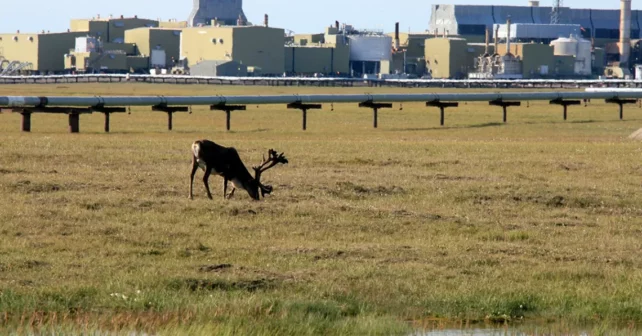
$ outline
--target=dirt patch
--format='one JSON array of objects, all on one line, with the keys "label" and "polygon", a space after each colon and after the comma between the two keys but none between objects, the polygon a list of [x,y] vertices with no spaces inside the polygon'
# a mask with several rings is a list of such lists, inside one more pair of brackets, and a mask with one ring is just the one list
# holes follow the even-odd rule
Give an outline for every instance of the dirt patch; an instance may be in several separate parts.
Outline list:
[{"label": "dirt patch", "polygon": [[376,161],[371,159],[367,159],[355,158],[356,159],[344,160],[339,160],[338,163],[340,164],[349,165],[372,166],[378,167],[393,166],[398,166],[411,167],[412,165],[411,163],[403,162],[399,160],[389,159],[382,161]]},{"label": "dirt patch", "polygon": [[21,169],[12,169],[0,168],[0,175],[17,174],[21,174],[26,173],[26,171]]},{"label": "dirt patch", "polygon": [[445,160],[443,161],[437,161],[429,162],[422,164],[422,167],[429,168],[444,165],[457,165],[461,164],[461,161],[459,160]]},{"label": "dirt patch", "polygon": [[216,265],[209,265],[201,266],[199,269],[199,271],[204,272],[219,272],[233,267],[233,265],[231,264],[220,264]]},{"label": "dirt patch", "polygon": [[546,203],[547,206],[552,207],[562,207],[567,204],[567,203],[564,197],[562,196],[555,196]]},{"label": "dirt patch", "polygon": [[175,280],[170,283],[170,288],[175,289],[187,288],[192,291],[206,290],[209,291],[244,291],[253,292],[259,290],[264,290],[276,288],[277,284],[275,280],[262,278],[256,279],[238,280],[234,281],[218,279],[217,280],[193,279]]},{"label": "dirt patch", "polygon": [[347,254],[343,251],[335,251],[331,252],[328,252],[321,254],[313,256],[313,260],[317,261],[327,259],[336,259],[344,257]]},{"label": "dirt patch", "polygon": [[456,181],[476,181],[483,180],[483,178],[466,176],[451,176],[443,174],[436,174],[431,178],[435,180]]},{"label": "dirt patch", "polygon": [[333,195],[342,198],[351,199],[358,198],[356,199],[366,198],[372,196],[389,196],[405,194],[407,192],[402,187],[394,186],[384,186],[368,187],[350,182],[338,182],[336,189],[328,191]]},{"label": "dirt patch", "polygon": [[28,260],[23,263],[24,267],[30,269],[35,269],[48,267],[51,265],[48,263],[43,261],[35,260]]},{"label": "dirt patch", "polygon": [[34,182],[27,180],[23,180],[14,183],[9,186],[15,192],[30,193],[44,193],[64,191],[72,191],[84,189],[87,185],[79,183],[74,182],[70,183],[59,184],[47,182]]}]

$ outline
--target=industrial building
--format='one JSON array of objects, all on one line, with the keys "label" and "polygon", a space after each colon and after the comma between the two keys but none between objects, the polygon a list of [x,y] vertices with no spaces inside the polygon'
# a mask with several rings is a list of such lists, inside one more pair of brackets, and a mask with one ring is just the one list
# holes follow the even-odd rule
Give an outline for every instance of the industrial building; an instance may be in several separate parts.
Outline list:
[{"label": "industrial building", "polygon": [[150,57],[139,55],[136,44],[130,43],[104,43],[95,37],[84,36],[76,38],[75,46],[74,50],[65,55],[64,62],[66,71],[77,73],[86,73],[103,72],[110,73],[133,72],[146,72],[150,67]]},{"label": "industrial building", "polygon": [[164,68],[173,66],[180,60],[181,36],[181,29],[159,28],[136,28],[125,31],[125,43],[130,43],[136,46],[138,54],[142,56],[150,56],[150,68]]},{"label": "industrial building", "polygon": [[474,70],[473,65],[476,54],[468,50],[468,44],[466,40],[461,38],[433,38],[425,41],[425,57],[427,70],[433,78],[446,78],[461,79],[466,78],[468,73]]},{"label": "industrial building", "polygon": [[303,76],[326,74],[347,76],[350,71],[350,50],[349,43],[345,35],[341,34],[338,27],[338,23],[334,26],[326,27],[325,33],[317,34],[296,34],[291,42],[286,43],[285,50],[285,72],[290,75]]},{"label": "industrial building", "polygon": [[267,14],[263,25],[252,25],[245,17],[242,0],[195,0],[188,21],[164,21],[135,17],[114,16],[70,20],[70,30],[66,33],[14,34],[0,35],[0,74],[29,73],[100,72],[176,73],[229,76],[337,76],[393,78],[425,77],[444,78],[583,78],[603,75],[617,77],[627,77],[642,60],[641,11],[631,11],[631,0],[620,0],[620,10],[574,9],[563,7],[539,7],[539,1],[532,0],[523,6],[509,6],[433,5],[428,29],[424,32],[400,33],[398,21],[393,33],[358,28],[335,21],[322,32],[296,35],[285,29],[269,27]]},{"label": "industrial building", "polygon": [[188,68],[203,61],[218,61],[233,60],[265,75],[282,75],[285,70],[285,55],[284,51],[285,39],[285,29],[260,26],[204,26],[202,27],[192,27],[183,29],[181,36],[181,58]]},{"label": "industrial building", "polygon": [[[68,53],[75,45],[75,39],[86,34],[72,32],[54,33],[26,34],[18,32],[11,34],[0,34],[0,59],[4,63],[8,64],[15,63],[12,67],[15,71],[28,70],[34,73],[46,74],[52,72],[60,72],[64,70],[64,55]],[[4,65],[3,69],[6,69],[8,65]]]},{"label": "industrial building", "polygon": [[[439,34],[455,35],[479,42],[483,41],[486,29],[493,29],[493,25],[505,23],[509,17],[514,24],[551,24],[551,13],[555,12],[553,7],[539,7],[539,1],[530,1],[528,6],[463,5],[455,5],[447,4],[433,5],[429,28],[431,32]],[[596,46],[602,46],[606,43],[618,39],[620,35],[620,10],[592,9],[576,9],[564,7],[557,9],[558,14],[558,24],[572,24],[582,26],[581,37],[588,39],[595,39]],[[630,36],[636,39],[640,38],[640,28],[642,24],[642,15],[640,10],[631,11]]]},{"label": "industrial building", "polygon": [[159,27],[160,24],[158,20],[142,19],[137,17],[127,18],[121,15],[120,17],[116,18],[110,16],[106,18],[101,18],[100,16],[90,19],[75,19],[70,21],[70,27],[72,32],[84,32],[91,36],[97,37],[104,42],[123,43],[125,38],[125,31],[132,29],[146,27]]}]

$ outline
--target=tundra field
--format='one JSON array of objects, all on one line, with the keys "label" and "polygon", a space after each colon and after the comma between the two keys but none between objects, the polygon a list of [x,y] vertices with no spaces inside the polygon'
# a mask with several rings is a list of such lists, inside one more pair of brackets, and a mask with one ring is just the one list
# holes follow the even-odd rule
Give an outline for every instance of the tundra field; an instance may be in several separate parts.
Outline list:
[{"label": "tundra field", "polygon": [[[642,108],[625,106],[625,121],[618,120],[618,106],[594,100],[590,105],[569,107],[569,121],[562,120],[562,108],[543,101],[509,109],[507,125],[502,123],[501,108],[472,102],[446,111],[446,127],[440,127],[438,109],[414,103],[379,111],[379,129],[372,128],[372,111],[343,103],[308,112],[308,131],[301,131],[301,113],[281,105],[253,107],[232,114],[232,132],[225,131],[225,114],[200,107],[174,115],[174,131],[167,131],[167,115],[142,108],[111,116],[111,134],[103,133],[103,114],[81,115],[80,134],[69,134],[65,115],[33,114],[31,133],[21,133],[19,113],[0,113],[0,331],[6,333],[129,332],[164,335],[267,335],[408,334],[424,328],[494,323],[536,324],[541,332],[552,321],[560,331],[577,324],[599,334],[611,329],[635,334],[642,316],[642,144],[626,137],[642,127]],[[214,200],[207,200],[200,169],[194,182],[195,200],[188,200],[191,142],[205,138],[237,149],[247,168],[259,163],[270,147],[284,152],[290,163],[265,172],[263,182],[274,186],[273,195],[255,202],[239,189],[232,200],[222,199],[222,177],[210,177]],[[0,85],[0,95],[173,95],[434,92],[423,89],[201,86],[132,84],[86,84],[78,85]]]}]

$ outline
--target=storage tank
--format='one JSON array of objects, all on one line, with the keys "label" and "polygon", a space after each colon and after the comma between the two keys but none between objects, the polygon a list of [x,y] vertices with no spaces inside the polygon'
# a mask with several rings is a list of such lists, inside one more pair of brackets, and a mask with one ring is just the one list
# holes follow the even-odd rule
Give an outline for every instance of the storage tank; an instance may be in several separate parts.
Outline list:
[{"label": "storage tank", "polygon": [[579,75],[588,76],[592,75],[592,47],[591,42],[585,39],[578,38],[578,51],[576,56],[576,60],[575,73]]},{"label": "storage tank", "polygon": [[635,79],[640,80],[642,80],[642,65],[636,65],[635,68]]},{"label": "storage tank", "polygon": [[347,35],[350,42],[350,61],[369,61],[373,62],[390,61],[392,57],[392,53],[391,49],[392,43],[392,37],[385,35]]},{"label": "storage tank", "polygon": [[576,60],[574,68],[574,73],[578,75],[587,76],[592,74],[592,46],[590,41],[581,38],[571,34],[569,38],[562,37],[552,41],[550,45],[554,47],[554,55],[561,56],[574,56]]},{"label": "storage tank", "polygon": [[572,36],[568,38],[564,37],[561,37],[551,42],[550,44],[554,49],[554,55],[561,56],[576,56],[578,48],[578,41]]}]

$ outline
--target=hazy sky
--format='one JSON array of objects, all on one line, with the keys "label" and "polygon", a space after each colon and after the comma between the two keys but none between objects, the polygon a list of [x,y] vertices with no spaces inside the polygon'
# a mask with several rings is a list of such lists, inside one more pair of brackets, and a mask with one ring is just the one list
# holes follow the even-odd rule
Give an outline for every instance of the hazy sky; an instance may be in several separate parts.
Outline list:
[{"label": "hazy sky", "polygon": [[[269,14],[271,26],[283,28],[299,33],[319,32],[336,20],[361,28],[382,29],[387,32],[394,31],[394,22],[399,21],[402,31],[425,31],[428,27],[431,4],[488,4],[488,0],[449,1],[421,0],[327,0],[320,1],[306,0],[244,0],[244,10],[250,22],[260,24],[265,13]],[[83,0],[3,0],[0,9],[0,33],[7,33],[19,30],[23,32],[37,32],[42,30],[65,31],[69,26],[69,18],[90,18],[95,15],[108,16],[109,14],[131,16],[137,13],[138,17],[186,20],[191,10],[193,0],[113,0],[105,1]],[[615,0],[602,1],[592,0],[565,0],[564,5],[568,7],[583,8],[602,8],[619,9],[619,2]],[[492,4],[514,5],[519,4],[527,5],[527,0],[492,0]],[[554,0],[540,0],[540,6],[549,6]],[[642,3],[633,2],[633,9],[642,9]]]}]

